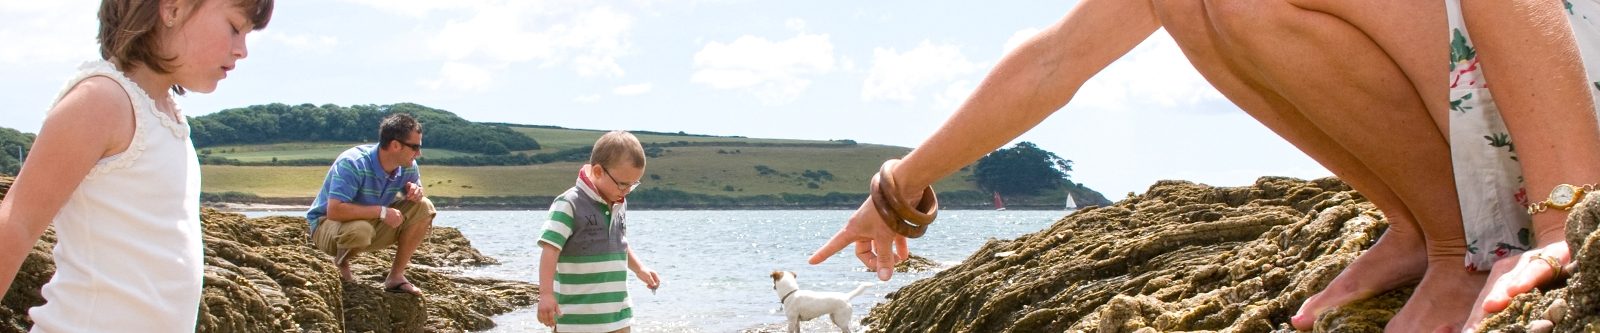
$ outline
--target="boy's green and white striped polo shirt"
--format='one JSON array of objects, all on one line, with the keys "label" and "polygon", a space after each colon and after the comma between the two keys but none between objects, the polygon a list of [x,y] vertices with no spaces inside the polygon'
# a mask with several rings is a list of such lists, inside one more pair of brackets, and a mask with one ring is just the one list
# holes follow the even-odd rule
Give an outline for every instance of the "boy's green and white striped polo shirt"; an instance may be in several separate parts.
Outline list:
[{"label": "boy's green and white striped polo shirt", "polygon": [[557,330],[561,332],[608,332],[631,326],[632,320],[631,301],[627,292],[627,248],[624,219],[625,203],[610,207],[579,179],[577,185],[556,198],[552,204],[539,241],[549,244],[561,250],[556,267],[555,282],[556,300],[563,315],[557,319]]}]

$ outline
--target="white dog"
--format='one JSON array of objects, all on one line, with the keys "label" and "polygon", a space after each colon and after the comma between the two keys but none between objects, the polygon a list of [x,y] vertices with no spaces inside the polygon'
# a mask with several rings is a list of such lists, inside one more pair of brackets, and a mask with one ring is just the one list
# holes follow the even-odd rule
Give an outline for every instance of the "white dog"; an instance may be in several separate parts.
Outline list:
[{"label": "white dog", "polygon": [[786,271],[775,271],[770,274],[774,282],[774,288],[779,297],[789,325],[789,332],[796,333],[800,332],[800,323],[809,320],[828,314],[832,322],[844,332],[851,332],[850,323],[852,315],[852,308],[849,303],[851,299],[862,293],[872,283],[862,283],[854,290],[848,293],[823,292],[800,290],[797,282],[795,273]]}]

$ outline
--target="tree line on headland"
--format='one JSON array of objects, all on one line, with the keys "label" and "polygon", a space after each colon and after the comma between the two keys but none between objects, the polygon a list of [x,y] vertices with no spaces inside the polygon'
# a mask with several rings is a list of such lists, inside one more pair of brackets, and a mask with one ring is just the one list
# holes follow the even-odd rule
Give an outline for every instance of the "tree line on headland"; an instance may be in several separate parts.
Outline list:
[{"label": "tree line on headland", "polygon": [[400,103],[388,105],[354,105],[347,107],[330,104],[321,105],[303,104],[293,106],[276,103],[229,109],[198,117],[190,117],[191,137],[196,147],[207,147],[235,144],[257,144],[316,141],[359,142],[377,142],[377,125],[383,117],[392,113],[409,113],[423,124],[429,147],[490,155],[506,155],[513,151],[541,149],[539,143],[534,139],[516,132],[506,126],[470,122],[449,112],[411,103]]}]

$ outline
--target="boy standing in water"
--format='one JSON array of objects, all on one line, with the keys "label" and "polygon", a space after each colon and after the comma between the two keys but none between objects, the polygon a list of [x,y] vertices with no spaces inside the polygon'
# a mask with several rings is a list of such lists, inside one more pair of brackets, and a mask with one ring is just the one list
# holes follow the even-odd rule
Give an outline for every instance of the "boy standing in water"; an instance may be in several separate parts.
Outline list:
[{"label": "boy standing in water", "polygon": [[631,301],[627,294],[626,270],[632,270],[652,291],[660,285],[658,273],[643,265],[626,241],[626,196],[639,186],[645,170],[645,156],[642,146],[636,137],[624,131],[612,131],[602,136],[593,146],[589,163],[580,168],[575,186],[555,197],[538,241],[542,250],[539,268],[540,294],[538,308],[538,321],[558,332],[629,332],[632,322]]}]

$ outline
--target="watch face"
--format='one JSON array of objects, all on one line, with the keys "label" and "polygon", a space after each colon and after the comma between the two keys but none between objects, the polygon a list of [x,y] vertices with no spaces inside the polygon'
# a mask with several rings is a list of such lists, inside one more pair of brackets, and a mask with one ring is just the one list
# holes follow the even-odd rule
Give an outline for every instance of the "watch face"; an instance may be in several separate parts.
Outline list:
[{"label": "watch face", "polygon": [[1558,206],[1565,206],[1571,204],[1574,199],[1576,188],[1570,185],[1562,184],[1555,187],[1550,194],[1549,200],[1554,204]]}]

